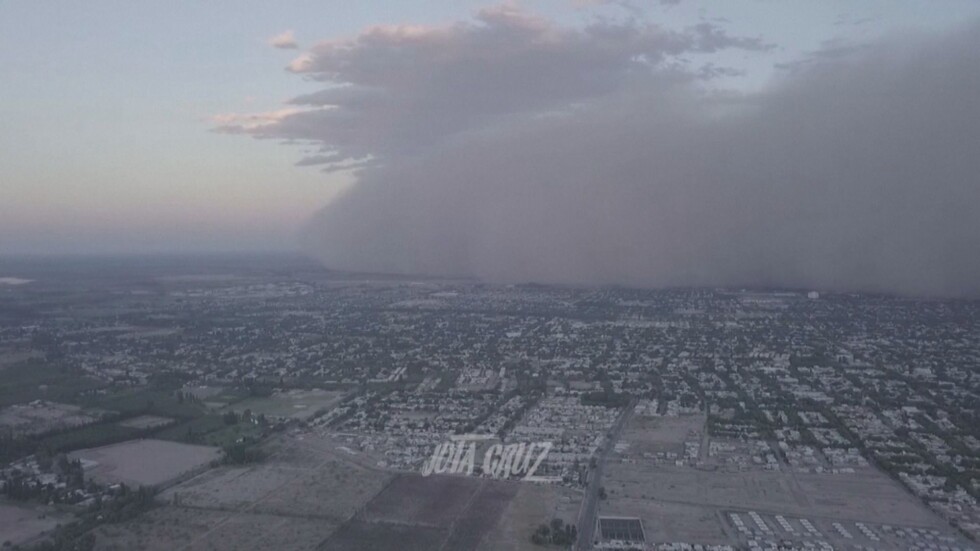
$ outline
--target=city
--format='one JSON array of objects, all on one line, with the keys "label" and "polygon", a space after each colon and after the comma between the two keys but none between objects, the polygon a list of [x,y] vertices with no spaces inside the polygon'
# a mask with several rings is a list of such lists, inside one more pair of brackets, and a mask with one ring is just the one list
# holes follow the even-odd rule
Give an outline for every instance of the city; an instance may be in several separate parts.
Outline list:
[{"label": "city", "polygon": [[[401,541],[404,550],[467,542],[458,548],[534,549],[572,533],[602,549],[973,549],[980,534],[980,425],[977,418],[980,306],[975,301],[906,299],[875,295],[734,289],[651,290],[486,284],[464,280],[386,277],[330,272],[298,257],[236,257],[222,261],[124,261],[125,270],[95,270],[69,258],[56,267],[24,259],[19,283],[0,286],[0,346],[3,374],[0,421],[4,467],[0,472],[3,532],[19,547],[83,526],[94,549],[124,549],[154,541],[157,548],[204,548],[243,523],[261,529],[266,542],[294,533],[312,549],[370,549],[373,541]],[[489,445],[551,443],[534,482],[488,476],[478,459],[474,472],[420,476],[434,449],[454,435],[479,435],[480,459]],[[166,521],[198,514],[216,527],[171,526]],[[406,499],[431,501],[402,510]]]},{"label": "city", "polygon": [[980,0],[276,0],[137,2],[123,0],[0,0],[0,551],[980,551]]}]

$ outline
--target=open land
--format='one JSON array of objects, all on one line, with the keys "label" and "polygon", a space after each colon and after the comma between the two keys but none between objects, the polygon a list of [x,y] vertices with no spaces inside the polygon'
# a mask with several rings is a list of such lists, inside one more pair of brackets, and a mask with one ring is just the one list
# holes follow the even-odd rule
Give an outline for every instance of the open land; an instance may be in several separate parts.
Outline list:
[{"label": "open land", "polygon": [[541,546],[532,543],[530,538],[540,524],[547,522],[554,518],[559,518],[568,523],[573,523],[582,498],[582,491],[559,485],[522,483],[513,497],[494,528],[490,530],[478,549],[482,551],[531,551],[540,550]]},{"label": "open land", "polygon": [[38,400],[30,403],[13,405],[0,410],[0,429],[10,430],[15,435],[26,435],[39,434],[68,428],[81,426],[92,423],[99,419],[101,412],[87,411],[77,405],[65,404]]},{"label": "open land", "polygon": [[[97,533],[99,549],[131,549],[133,545],[148,544],[150,549],[209,549],[260,550],[278,546],[289,549],[314,549],[384,488],[393,475],[352,460],[349,453],[339,450],[332,440],[308,433],[300,435],[280,435],[262,446],[269,457],[257,465],[217,467],[169,488],[157,496],[159,506],[149,513],[126,523],[101,528]],[[284,540],[276,540],[276,535],[284,536]]]},{"label": "open land", "polygon": [[0,502],[0,545],[20,545],[30,542],[59,525],[70,520],[70,515],[58,512],[52,508]]},{"label": "open land", "polygon": [[131,428],[142,429],[157,428],[172,423],[174,419],[153,415],[143,415],[122,421],[118,424],[122,426]]},{"label": "open land", "polygon": [[520,482],[490,480],[461,476],[434,475],[430,477],[410,474],[398,476],[356,516],[343,526],[320,547],[324,550],[365,551],[376,549],[393,549],[422,550],[435,549],[458,550],[476,549],[491,531],[520,488]]},{"label": "open land", "polygon": [[[783,462],[767,467],[749,454],[765,447],[764,441],[753,446],[707,435],[702,414],[673,417],[634,416],[607,467],[603,483],[608,496],[599,506],[599,516],[641,518],[648,543],[690,542],[708,545],[746,545],[751,540],[823,541],[838,548],[859,543],[869,546],[882,539],[885,526],[944,536],[955,542],[958,538],[939,517],[916,500],[899,483],[871,466],[861,466],[842,473],[820,472],[796,472]],[[701,452],[717,440],[715,448],[729,451],[723,459]],[[733,450],[742,450],[749,456],[733,462]],[[865,529],[877,534],[878,541],[865,534]],[[814,530],[810,530],[802,523],[804,518]]]},{"label": "open land", "polygon": [[342,399],[343,393],[316,389],[312,390],[304,390],[297,389],[289,391],[278,392],[268,397],[251,397],[238,402],[228,408],[240,414],[247,409],[254,415],[262,414],[268,417],[281,418],[307,419],[324,410],[330,409]]},{"label": "open land", "polygon": [[101,483],[108,484],[123,483],[130,486],[153,486],[163,484],[189,472],[207,465],[219,457],[219,452],[217,448],[150,439],[139,439],[96,448],[79,450],[71,454],[72,458],[81,460],[87,476]]}]

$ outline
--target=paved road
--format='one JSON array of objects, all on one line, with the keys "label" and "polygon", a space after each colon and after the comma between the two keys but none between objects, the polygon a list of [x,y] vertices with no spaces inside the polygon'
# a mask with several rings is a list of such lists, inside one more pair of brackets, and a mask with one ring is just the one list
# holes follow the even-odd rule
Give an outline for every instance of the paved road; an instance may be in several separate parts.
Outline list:
[{"label": "paved road", "polygon": [[611,429],[610,433],[602,445],[602,450],[596,459],[596,468],[590,471],[586,490],[577,521],[578,538],[573,548],[577,551],[586,551],[592,548],[596,518],[597,509],[602,478],[602,473],[606,459],[613,448],[629,418],[632,414],[636,403],[634,398],[627,406]]}]

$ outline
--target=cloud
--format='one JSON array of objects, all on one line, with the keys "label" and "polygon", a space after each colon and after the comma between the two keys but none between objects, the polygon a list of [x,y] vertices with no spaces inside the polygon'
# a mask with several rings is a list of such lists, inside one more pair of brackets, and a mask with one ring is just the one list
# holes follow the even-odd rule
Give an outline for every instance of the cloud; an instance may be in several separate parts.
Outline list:
[{"label": "cloud", "polygon": [[209,122],[215,125],[215,129],[220,132],[231,133],[241,133],[256,134],[267,128],[281,124],[290,117],[302,113],[307,113],[311,111],[294,108],[284,108],[274,111],[251,113],[231,113],[219,114],[209,117]]},{"label": "cloud", "polygon": [[294,34],[292,30],[287,30],[269,39],[267,42],[271,47],[282,49],[295,49],[299,47],[294,37]]},{"label": "cloud", "polygon": [[[328,168],[337,160],[360,168],[358,183],[316,216],[307,233],[307,248],[330,268],[387,272],[467,275],[500,282],[544,282],[646,286],[765,286],[890,292],[917,295],[980,296],[979,140],[980,127],[980,23],[940,36],[896,35],[842,55],[827,55],[787,73],[763,91],[749,94],[714,89],[677,59],[686,54],[732,48],[765,51],[764,41],[732,36],[713,26],[673,31],[634,21],[567,28],[509,7],[481,12],[475,21],[439,27],[373,27],[352,38],[319,43],[295,71],[326,84],[322,91],[292,100],[297,111],[280,118],[231,121],[227,128],[255,136],[303,140],[315,144]],[[707,74],[725,70],[708,64]]]},{"label": "cloud", "polygon": [[834,61],[860,52],[869,46],[865,43],[857,43],[838,37],[822,41],[820,48],[813,51],[807,52],[801,57],[795,60],[783,63],[774,64],[776,69],[791,71],[796,71],[811,64],[816,64],[829,61]]},{"label": "cloud", "polygon": [[704,23],[676,32],[647,22],[599,20],[582,28],[563,27],[509,3],[480,10],[472,21],[440,26],[410,25],[375,25],[352,37],[320,42],[289,63],[288,70],[326,85],[324,90],[292,99],[289,104],[309,111],[295,114],[272,124],[223,124],[218,130],[267,138],[303,139],[319,144],[323,153],[336,154],[339,159],[362,159],[370,155],[379,164],[400,157],[423,154],[472,132],[513,118],[574,109],[579,104],[614,92],[628,83],[663,72],[665,78],[699,78],[697,72],[685,73],[675,70],[673,63],[681,54],[714,52],[725,49],[764,50],[770,47],[759,38],[731,36],[714,24]]}]

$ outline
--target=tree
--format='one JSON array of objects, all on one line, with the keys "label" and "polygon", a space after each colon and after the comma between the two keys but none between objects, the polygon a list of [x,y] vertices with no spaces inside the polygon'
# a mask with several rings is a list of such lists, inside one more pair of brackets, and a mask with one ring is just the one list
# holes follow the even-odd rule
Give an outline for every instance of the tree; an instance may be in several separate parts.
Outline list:
[{"label": "tree", "polygon": [[263,458],[263,455],[256,445],[246,442],[241,442],[224,447],[224,462],[231,464],[244,464],[258,462]]},{"label": "tree", "polygon": [[561,545],[571,545],[577,540],[577,527],[571,524],[567,524],[562,532],[552,535],[552,542]]},{"label": "tree", "polygon": [[537,529],[530,538],[532,542],[537,545],[547,545],[551,544],[563,546],[571,545],[577,538],[577,528],[573,525],[564,523],[563,519],[555,517],[547,524],[540,524]]},{"label": "tree", "polygon": [[551,542],[551,531],[547,524],[540,524],[536,531],[532,534],[531,539],[532,543],[539,545],[545,545]]}]

